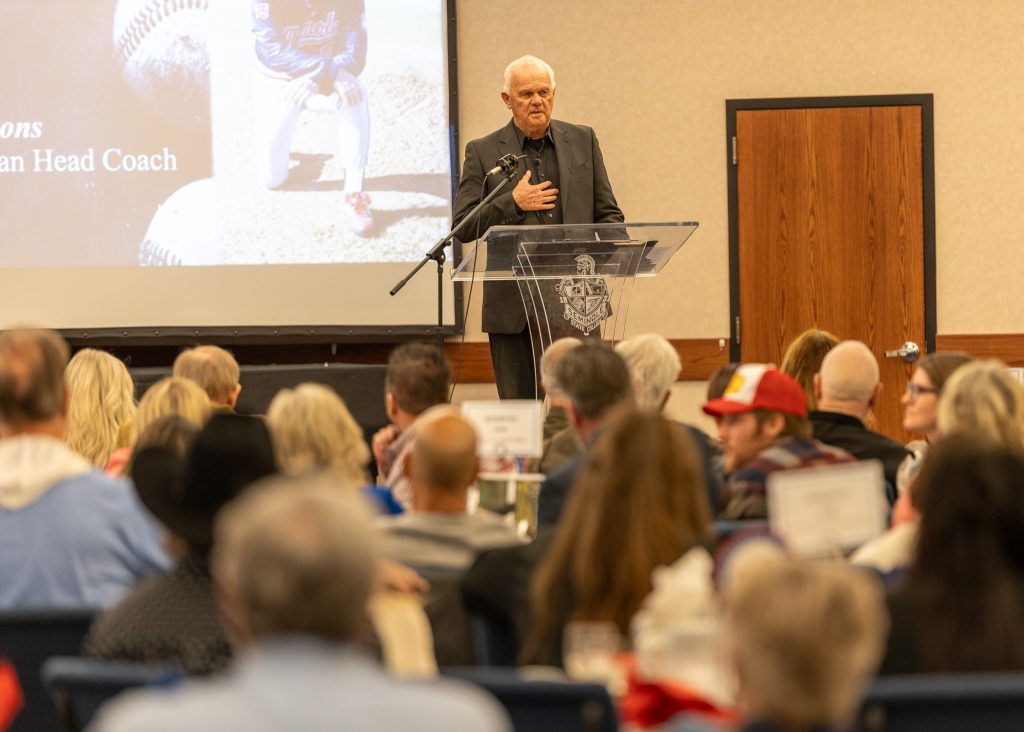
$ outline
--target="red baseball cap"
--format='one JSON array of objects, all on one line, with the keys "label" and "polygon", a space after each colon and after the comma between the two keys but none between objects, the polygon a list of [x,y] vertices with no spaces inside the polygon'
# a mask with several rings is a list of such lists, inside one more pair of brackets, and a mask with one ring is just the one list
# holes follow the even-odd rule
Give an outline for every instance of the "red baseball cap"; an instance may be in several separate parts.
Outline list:
[{"label": "red baseball cap", "polygon": [[770,364],[745,364],[738,367],[721,398],[710,400],[701,407],[705,413],[716,417],[728,414],[737,414],[758,410],[776,411],[803,418],[807,417],[807,397],[802,387],[789,376]]}]

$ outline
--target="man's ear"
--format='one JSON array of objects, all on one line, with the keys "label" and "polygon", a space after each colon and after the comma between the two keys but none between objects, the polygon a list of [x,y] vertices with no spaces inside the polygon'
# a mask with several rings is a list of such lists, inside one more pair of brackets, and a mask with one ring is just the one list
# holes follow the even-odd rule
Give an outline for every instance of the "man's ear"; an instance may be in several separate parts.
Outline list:
[{"label": "man's ear", "polygon": [[882,382],[879,382],[876,386],[868,402],[868,407],[870,408],[874,406],[880,396],[884,386]]},{"label": "man's ear", "polygon": [[563,404],[565,410],[570,424],[577,432],[583,421],[582,417],[575,409],[571,401],[571,400],[566,399]]},{"label": "man's ear", "polygon": [[251,641],[241,604],[237,588],[224,578],[214,576],[214,593],[220,620],[234,649],[242,649],[249,645]]},{"label": "man's ear", "polygon": [[235,409],[240,393],[242,389],[242,385],[238,383],[231,392],[228,397],[227,402],[228,406]]},{"label": "man's ear", "polygon": [[501,97],[507,108],[511,109],[512,105],[512,100],[510,95],[502,90]]},{"label": "man's ear", "polygon": [[386,414],[390,421],[394,422],[395,418],[397,415],[397,403],[390,391],[386,393],[385,400]]},{"label": "man's ear", "polygon": [[768,418],[764,423],[761,431],[773,440],[779,437],[785,428],[785,416],[780,412],[772,412]]},{"label": "man's ear", "polygon": [[813,390],[815,399],[818,403],[822,400],[822,396],[821,379],[820,373],[813,374]]}]

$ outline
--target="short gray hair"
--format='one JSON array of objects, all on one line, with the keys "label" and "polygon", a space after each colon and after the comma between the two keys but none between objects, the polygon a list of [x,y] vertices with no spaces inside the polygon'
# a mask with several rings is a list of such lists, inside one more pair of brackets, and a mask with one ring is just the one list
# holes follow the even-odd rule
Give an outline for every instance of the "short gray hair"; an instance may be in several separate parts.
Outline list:
[{"label": "short gray hair", "polygon": [[863,571],[842,563],[783,558],[777,561],[761,562],[758,571],[747,571],[735,577],[729,594],[729,622],[736,650],[737,663],[742,669],[745,689],[759,704],[751,713],[783,728],[804,728],[816,723],[828,726],[849,724],[864,689],[877,669],[884,650],[889,625],[881,583]]},{"label": "short gray hair", "polygon": [[554,340],[544,351],[540,360],[540,373],[542,386],[550,397],[560,396],[562,391],[555,376],[555,369],[559,360],[568,352],[582,344],[580,339],[573,337],[566,337]]},{"label": "short gray hair", "polygon": [[678,377],[681,369],[681,362],[677,352],[667,339],[657,334],[647,333],[622,341],[615,346],[615,350],[625,361],[630,372],[635,400],[640,409],[660,409],[665,397]]},{"label": "short gray hair", "polygon": [[299,634],[338,642],[353,638],[365,620],[365,608],[375,583],[377,551],[369,518],[360,496],[347,489],[338,478],[326,473],[288,478],[271,478],[249,488],[218,515],[212,564],[216,580],[238,613],[244,633],[255,638]]},{"label": "short gray hair", "polygon": [[547,72],[549,77],[551,89],[554,90],[556,85],[554,72],[552,68],[548,63],[537,57],[532,55],[524,55],[512,61],[505,69],[503,91],[510,94],[512,77],[519,69],[530,66],[544,68]]}]

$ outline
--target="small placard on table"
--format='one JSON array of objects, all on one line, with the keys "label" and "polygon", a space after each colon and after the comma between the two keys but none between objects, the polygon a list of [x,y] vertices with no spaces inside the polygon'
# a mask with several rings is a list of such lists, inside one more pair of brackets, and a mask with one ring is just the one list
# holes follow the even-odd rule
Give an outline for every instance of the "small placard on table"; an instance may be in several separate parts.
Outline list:
[{"label": "small placard on table", "polygon": [[843,554],[885,531],[887,507],[882,463],[874,459],[862,462],[811,468],[779,471],[769,474],[767,481],[768,513],[772,533],[780,537],[795,556],[816,557]]}]

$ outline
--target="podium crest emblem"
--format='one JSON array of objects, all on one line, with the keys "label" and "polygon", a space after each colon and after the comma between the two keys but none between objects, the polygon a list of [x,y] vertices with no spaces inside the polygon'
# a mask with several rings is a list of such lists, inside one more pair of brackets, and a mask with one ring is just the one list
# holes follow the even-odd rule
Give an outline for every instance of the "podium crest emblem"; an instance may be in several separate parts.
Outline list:
[{"label": "podium crest emblem", "polygon": [[576,257],[577,269],[577,276],[563,277],[556,286],[556,290],[564,307],[564,318],[586,336],[596,329],[608,315],[608,304],[610,297],[607,284],[603,278],[595,275],[596,265],[594,258],[585,254]]}]

